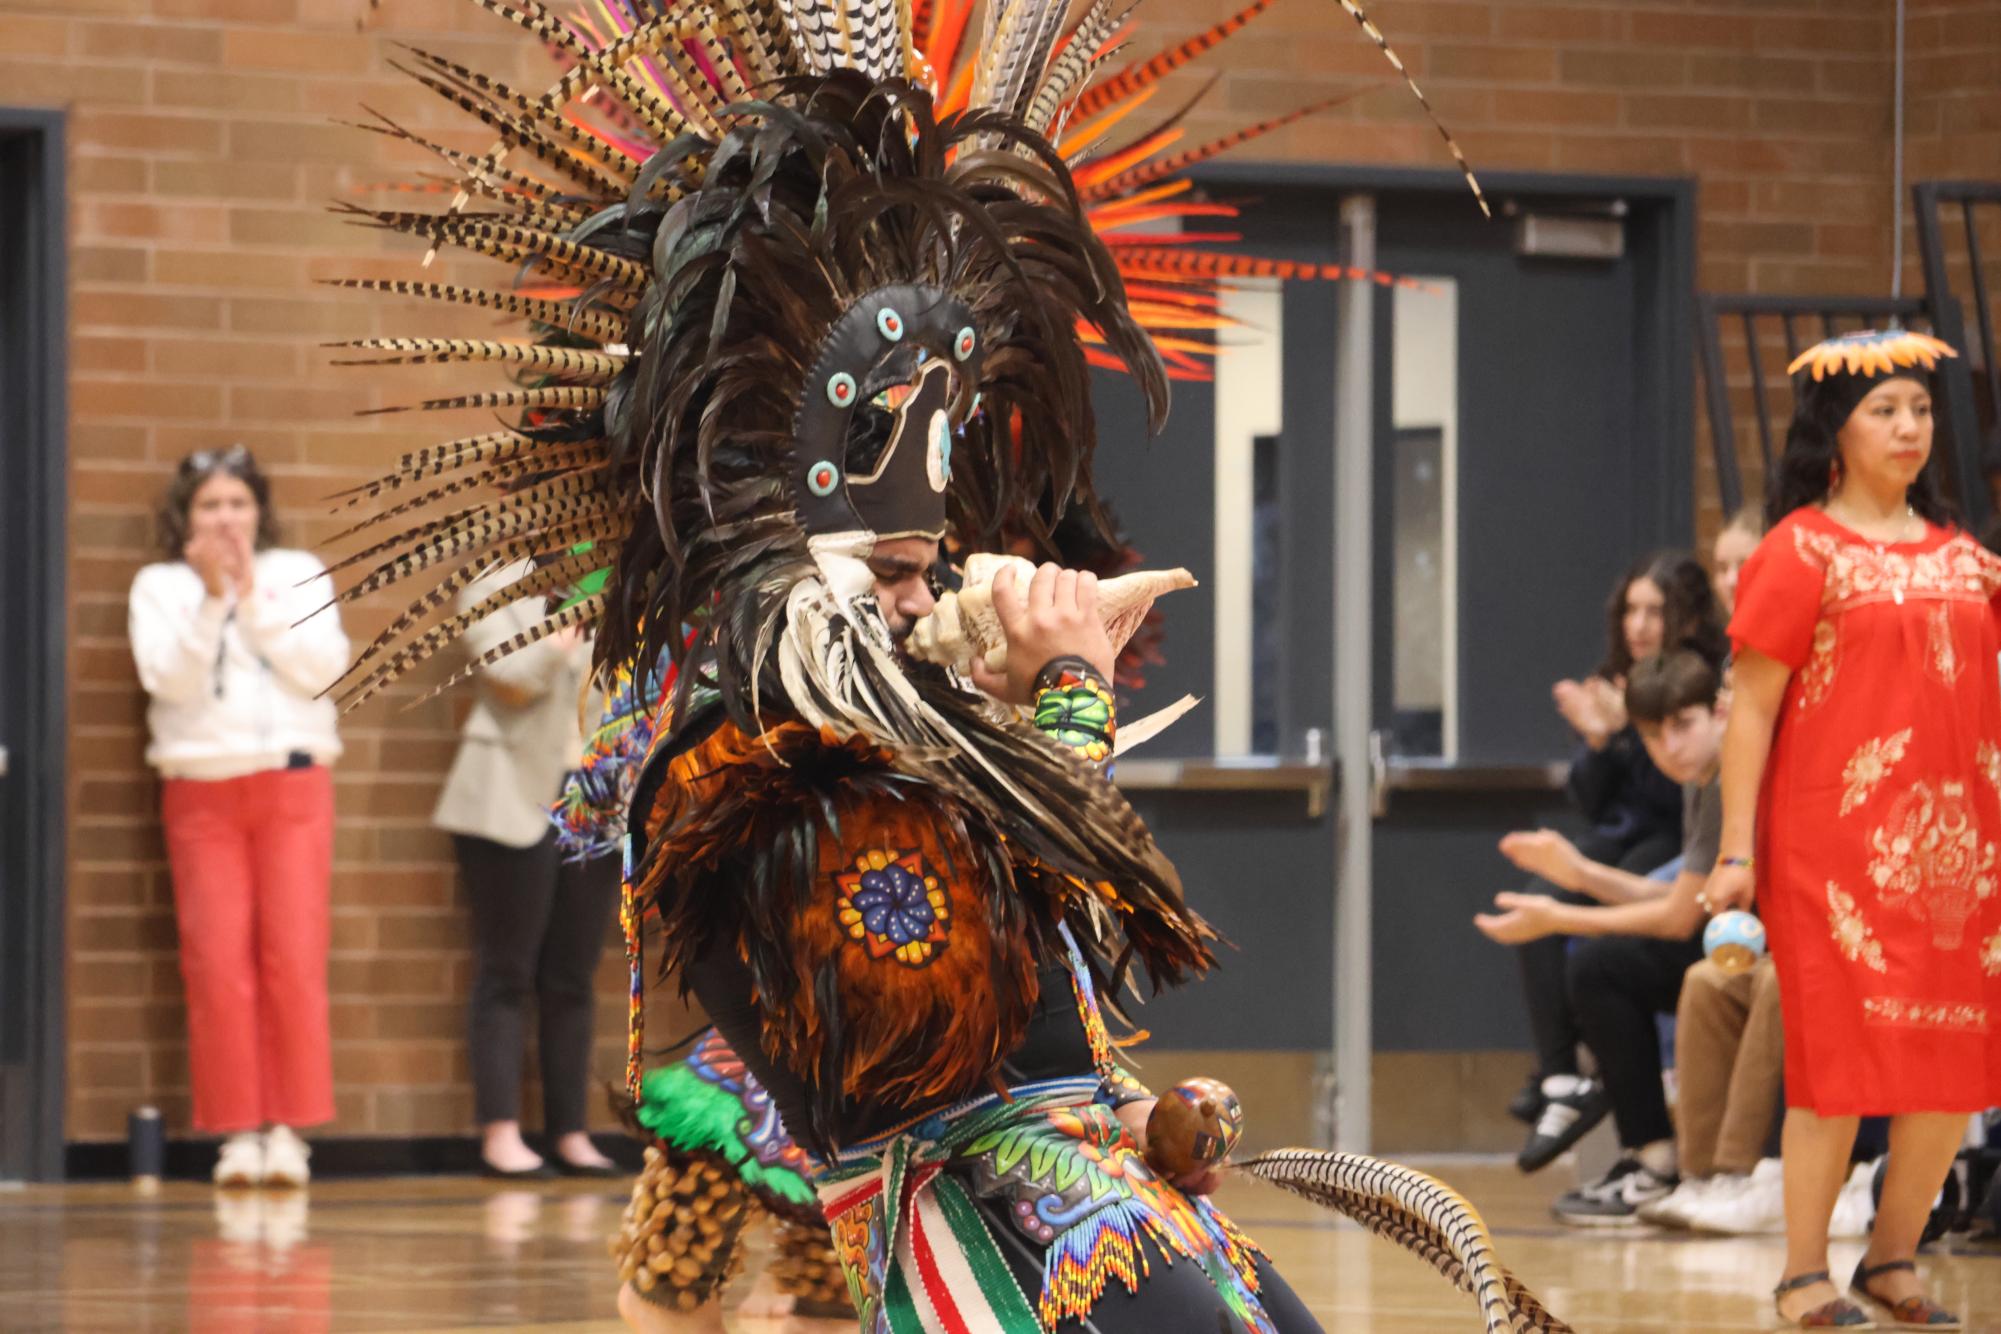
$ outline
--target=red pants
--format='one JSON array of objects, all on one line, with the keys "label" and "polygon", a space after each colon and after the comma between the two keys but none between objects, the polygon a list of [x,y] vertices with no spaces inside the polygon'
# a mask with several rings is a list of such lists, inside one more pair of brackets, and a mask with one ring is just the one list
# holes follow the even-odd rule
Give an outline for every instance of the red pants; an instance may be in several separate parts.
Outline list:
[{"label": "red pants", "polygon": [[211,1133],[231,1133],[272,1123],[304,1128],[334,1117],[326,972],[330,940],[330,891],[333,825],[332,781],[328,769],[316,766],[215,781],[171,779],[163,785],[163,823],[171,868],[187,1004],[195,1128]]}]

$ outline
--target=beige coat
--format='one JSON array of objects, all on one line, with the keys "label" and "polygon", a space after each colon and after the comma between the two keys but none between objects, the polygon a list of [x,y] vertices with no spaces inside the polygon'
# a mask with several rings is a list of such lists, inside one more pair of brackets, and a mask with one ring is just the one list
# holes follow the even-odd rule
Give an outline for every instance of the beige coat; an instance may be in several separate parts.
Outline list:
[{"label": "beige coat", "polygon": [[[463,727],[460,745],[433,815],[433,824],[449,832],[470,835],[518,848],[534,847],[550,830],[549,810],[568,771],[578,763],[583,743],[579,713],[580,694],[591,654],[587,642],[564,648],[545,640],[513,653],[476,673],[478,697]],[[510,604],[475,625],[463,640],[468,659],[475,658],[535,624],[545,604],[537,597]],[[467,610],[521,572],[519,566],[489,573],[459,593],[458,610]]]}]

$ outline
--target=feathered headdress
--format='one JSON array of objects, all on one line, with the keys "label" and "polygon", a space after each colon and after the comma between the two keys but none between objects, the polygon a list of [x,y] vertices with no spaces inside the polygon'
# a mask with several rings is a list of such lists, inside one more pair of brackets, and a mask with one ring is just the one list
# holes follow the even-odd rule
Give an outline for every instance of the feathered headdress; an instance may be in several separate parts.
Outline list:
[{"label": "feathered headdress", "polygon": [[[1095,516],[1088,367],[1115,364],[1137,377],[1157,426],[1169,375],[1202,375],[1219,325],[1216,286],[1239,277],[1381,276],[1231,255],[1204,247],[1232,236],[1155,229],[1232,210],[1192,198],[1185,168],[1317,109],[1309,107],[1191,149],[1178,148],[1183,111],[1123,141],[1118,128],[1178,69],[1259,16],[1273,0],[1259,0],[1188,41],[1093,84],[1119,48],[1137,0],[1096,0],[1066,27],[1067,0],[987,0],[976,36],[974,0],[596,0],[565,20],[536,0],[472,0],[535,35],[568,66],[547,90],[531,95],[428,52],[413,52],[406,72],[495,131],[484,154],[433,144],[387,121],[374,128],[428,147],[452,168],[453,205],[440,214],[353,208],[356,219],[518,266],[510,291],[419,281],[350,281],[344,286],[494,309],[529,322],[525,341],[382,337],[346,344],[379,362],[482,361],[510,368],[518,383],[418,405],[512,413],[512,425],[415,452],[348,502],[391,502],[352,532],[407,525],[338,563],[354,599],[420,576],[428,587],[363,653],[345,683],[344,703],[359,704],[504,604],[545,597],[556,610],[490,659],[569,625],[597,624],[599,665],[612,668],[666,645],[680,663],[700,661],[738,723],[752,725],[773,696],[807,722],[902,745],[960,742],[890,660],[861,559],[881,537],[954,530],[976,547],[1008,527],[1052,550],[1052,525],[1073,506]],[[531,559],[522,575],[474,608],[448,615],[453,596],[489,567]],[[1353,0],[1339,1],[1400,72],[1401,64]]]}]

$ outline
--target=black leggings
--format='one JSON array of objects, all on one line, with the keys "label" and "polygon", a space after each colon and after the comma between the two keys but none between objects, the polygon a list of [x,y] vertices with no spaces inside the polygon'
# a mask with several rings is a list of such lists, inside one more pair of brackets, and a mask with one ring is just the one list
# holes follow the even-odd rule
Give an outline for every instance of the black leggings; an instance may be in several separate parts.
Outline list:
[{"label": "black leggings", "polygon": [[[1245,1327],[1230,1311],[1223,1298],[1198,1265],[1185,1258],[1165,1256],[1151,1240],[1142,1239],[1148,1271],[1136,1292],[1128,1292],[1120,1280],[1113,1278],[1085,1321],[1063,1323],[1065,1334],[1225,1334],[1245,1334]],[[1008,1218],[1006,1208],[987,1198],[975,1201],[1024,1292],[1033,1302],[1042,1285],[1045,1249],[1024,1237]],[[1258,1298],[1279,1334],[1320,1334],[1322,1327],[1268,1260],[1261,1257],[1255,1262],[1259,1285]]]},{"label": "black leggings", "polygon": [[[1568,995],[1566,955],[1569,937],[1558,935],[1514,947],[1520,963],[1528,1012],[1536,1049],[1538,1077],[1579,1073],[1577,1050],[1582,1035]],[[1671,861],[1681,849],[1676,832],[1669,830],[1647,834],[1622,849],[1590,834],[1578,841],[1579,850],[1588,858],[1642,876]],[[1549,895],[1567,903],[1590,904],[1596,900],[1560,889],[1538,878],[1530,881],[1521,892]]]},{"label": "black leggings", "polygon": [[453,837],[473,922],[474,973],[469,1028],[477,1117],[481,1124],[519,1118],[526,1006],[532,997],[538,1013],[545,1133],[554,1137],[584,1129],[594,1023],[594,977],[616,913],[620,880],[618,858],[607,857],[580,864],[563,861],[552,827],[539,844],[523,849],[461,834]]},{"label": "black leggings", "polygon": [[1568,958],[1571,1004],[1606,1085],[1621,1146],[1630,1150],[1673,1137],[1674,1131],[1665,1100],[1657,1015],[1675,1013],[1686,969],[1704,956],[1700,933],[1681,941],[1649,937],[1609,936],[1581,940]]}]

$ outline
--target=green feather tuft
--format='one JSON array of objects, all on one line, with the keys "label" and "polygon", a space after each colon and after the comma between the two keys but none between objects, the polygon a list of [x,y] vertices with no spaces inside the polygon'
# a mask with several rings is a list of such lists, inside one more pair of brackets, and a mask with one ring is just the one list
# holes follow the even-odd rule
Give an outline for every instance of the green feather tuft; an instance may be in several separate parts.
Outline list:
[{"label": "green feather tuft", "polygon": [[697,1074],[683,1062],[645,1074],[637,1116],[641,1124],[674,1149],[707,1150],[722,1154],[749,1187],[796,1205],[816,1206],[817,1194],[804,1176],[783,1166],[759,1164],[742,1135],[747,1112],[736,1095]]}]

